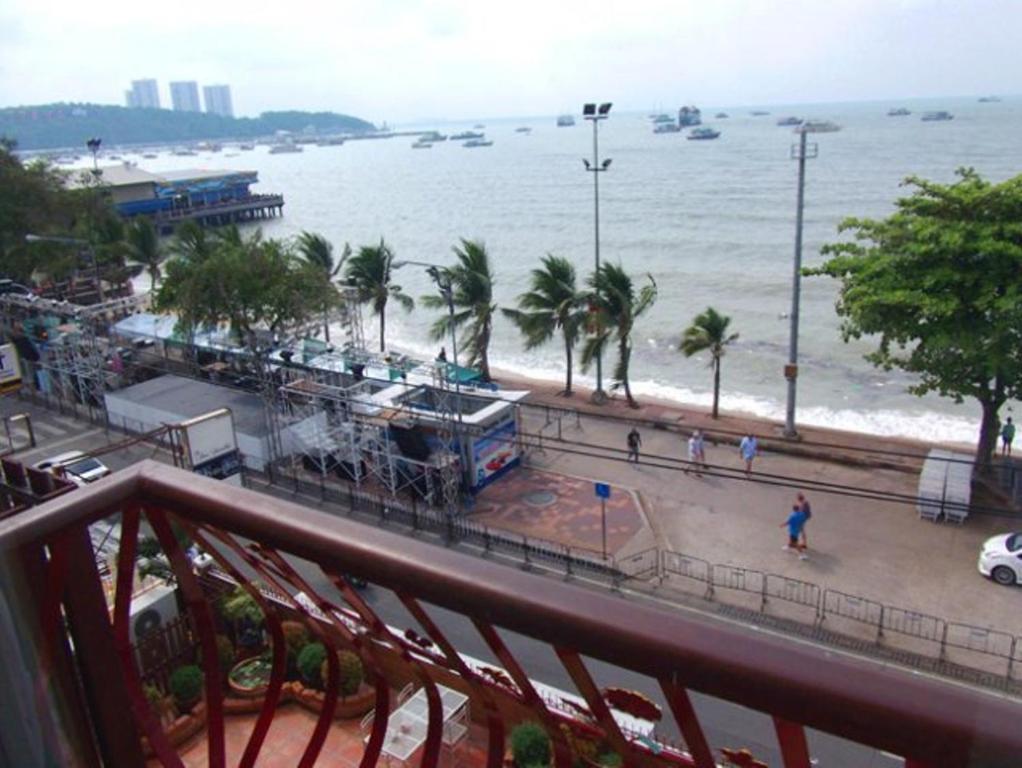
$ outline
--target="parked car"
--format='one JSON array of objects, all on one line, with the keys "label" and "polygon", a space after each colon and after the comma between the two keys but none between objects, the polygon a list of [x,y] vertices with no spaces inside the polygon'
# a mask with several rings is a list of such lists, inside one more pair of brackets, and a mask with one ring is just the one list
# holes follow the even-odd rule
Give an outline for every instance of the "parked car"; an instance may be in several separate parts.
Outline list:
[{"label": "parked car", "polygon": [[978,567],[980,573],[991,578],[999,584],[1008,586],[1022,583],[1022,533],[1017,532],[999,535],[988,539],[983,544],[979,558]]},{"label": "parked car", "polygon": [[99,460],[88,455],[82,451],[74,450],[46,459],[33,465],[35,469],[56,473],[61,470],[65,477],[79,486],[83,486],[110,474],[111,470]]}]

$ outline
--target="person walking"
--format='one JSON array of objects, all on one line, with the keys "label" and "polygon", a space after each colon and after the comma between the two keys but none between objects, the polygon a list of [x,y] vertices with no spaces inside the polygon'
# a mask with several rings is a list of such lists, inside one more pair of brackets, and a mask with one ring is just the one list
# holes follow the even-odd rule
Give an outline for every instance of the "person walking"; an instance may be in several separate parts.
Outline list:
[{"label": "person walking", "polygon": [[695,430],[690,436],[688,440],[688,465],[685,469],[686,474],[690,471],[694,472],[697,476],[702,477],[700,456],[701,452],[701,437],[699,431]]},{"label": "person walking", "polygon": [[782,549],[789,551],[793,550],[799,552],[799,556],[800,560],[807,560],[808,556],[804,550],[800,537],[803,531],[806,519],[805,513],[798,503],[792,506],[791,513],[786,521],[778,527],[788,527],[788,542]]},{"label": "person walking", "polygon": [[802,551],[807,553],[808,547],[808,543],[807,539],[806,526],[812,515],[811,506],[805,495],[800,491],[796,498],[796,503],[804,514],[805,518],[802,529],[801,536]]},{"label": "person walking", "polygon": [[758,443],[757,438],[750,433],[742,438],[739,446],[740,454],[745,463],[745,474],[747,478],[750,475],[753,461],[758,454]]},{"label": "person walking", "polygon": [[1001,430],[1002,448],[1002,456],[1011,456],[1011,446],[1015,433],[1015,425],[1014,425],[1011,417],[1009,416],[1006,421]]},{"label": "person walking", "polygon": [[641,446],[641,436],[636,427],[633,426],[627,436],[628,458],[629,462],[633,461],[637,464],[639,461],[639,450]]},{"label": "person walking", "polygon": [[696,438],[695,451],[695,459],[701,475],[702,471],[706,469],[707,465],[705,455],[705,436],[698,428],[694,433],[694,437]]}]

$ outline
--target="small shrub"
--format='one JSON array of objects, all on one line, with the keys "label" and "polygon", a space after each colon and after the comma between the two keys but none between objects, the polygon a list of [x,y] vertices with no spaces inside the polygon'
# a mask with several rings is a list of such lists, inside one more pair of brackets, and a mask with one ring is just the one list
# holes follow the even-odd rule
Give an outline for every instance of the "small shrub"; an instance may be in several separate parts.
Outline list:
[{"label": "small shrub", "polygon": [[224,600],[222,610],[224,618],[233,623],[245,622],[252,625],[261,625],[263,621],[263,614],[257,602],[246,590],[239,586]]},{"label": "small shrub", "polygon": [[143,686],[143,692],[148,704],[153,711],[159,712],[163,704],[164,694],[156,685],[148,684]]},{"label": "small shrub", "polygon": [[201,699],[204,679],[201,669],[195,665],[185,665],[174,670],[169,681],[171,692],[180,713],[187,713]]},{"label": "small shrub", "polygon": [[306,645],[299,653],[297,663],[299,674],[304,684],[312,688],[321,689],[323,684],[322,682],[321,669],[326,657],[327,652],[323,643],[315,642]]},{"label": "small shrub", "polygon": [[541,726],[533,722],[526,722],[518,725],[511,731],[510,738],[513,757],[518,768],[545,768],[549,766],[551,755],[551,746],[549,736]]},{"label": "small shrub", "polygon": [[310,641],[309,632],[303,623],[295,621],[283,621],[281,627],[284,636],[286,651],[286,676],[289,681],[298,678],[297,658],[300,652]]},{"label": "small shrub", "polygon": [[[358,655],[349,651],[342,651],[338,653],[339,674],[339,692],[343,698],[354,694],[359,690],[364,678],[364,671],[362,662]],[[320,669],[321,683],[324,687],[328,676],[328,663],[325,659]]]}]

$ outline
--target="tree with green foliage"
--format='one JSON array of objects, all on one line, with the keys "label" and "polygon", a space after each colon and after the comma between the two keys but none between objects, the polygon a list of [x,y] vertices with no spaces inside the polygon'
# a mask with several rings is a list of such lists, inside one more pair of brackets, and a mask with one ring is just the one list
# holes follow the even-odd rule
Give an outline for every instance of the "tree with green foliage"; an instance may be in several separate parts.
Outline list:
[{"label": "tree with green foliage", "polygon": [[884,219],[847,218],[838,229],[853,234],[853,239],[824,246],[828,260],[819,267],[803,270],[806,275],[826,275],[842,281],[837,308],[844,340],[873,337],[878,347],[866,356],[871,363],[886,370],[899,368],[919,377],[909,391],[919,396],[932,391],[961,403],[967,397],[979,401],[982,417],[975,457],[978,464],[987,467],[996,444],[1001,406],[1022,394],[1022,175],[994,185],[971,169],[959,169],[954,183],[940,184],[910,176],[905,182],[914,193],[897,201],[895,213]]},{"label": "tree with green foliage", "polygon": [[450,279],[451,297],[455,310],[452,316],[449,312],[448,301],[442,292],[422,297],[423,306],[446,311],[443,315],[435,321],[431,329],[431,335],[434,340],[443,340],[454,330],[464,329],[459,343],[468,355],[467,363],[471,367],[478,367],[483,380],[489,382],[491,378],[488,357],[488,348],[492,333],[492,323],[498,307],[493,300],[493,288],[494,282],[488,253],[482,241],[462,239],[460,245],[453,248],[459,263],[443,272]]},{"label": "tree with green foliage", "polygon": [[138,216],[128,224],[126,232],[127,253],[130,260],[144,267],[150,276],[152,292],[156,290],[162,274],[161,265],[164,256],[157,232],[151,220],[145,216]]},{"label": "tree with green foliage", "polygon": [[392,282],[392,272],[395,260],[393,250],[381,239],[379,245],[361,247],[357,253],[348,259],[344,274],[347,281],[357,289],[360,302],[370,304],[374,313],[380,317],[380,332],[379,343],[381,352],[385,351],[385,339],[386,307],[389,300],[394,299],[407,311],[414,309],[414,300],[403,292],[401,286]]},{"label": "tree with green foliage", "polygon": [[551,741],[547,731],[538,723],[528,721],[519,724],[513,728],[510,734],[510,745],[515,764],[519,768],[548,768],[552,756]]},{"label": "tree with green foliage", "polygon": [[709,351],[711,359],[709,365],[713,371],[713,395],[712,418],[718,418],[721,361],[727,345],[738,339],[738,333],[728,334],[731,318],[720,314],[711,306],[694,318],[692,324],[683,333],[679,349],[687,358],[704,351]]},{"label": "tree with green foliage", "polygon": [[189,254],[169,260],[165,266],[165,278],[156,295],[156,309],[177,312],[182,328],[189,332],[201,327],[213,327],[226,321],[239,341],[250,346],[255,343],[255,330],[264,329],[274,334],[287,335],[307,324],[319,311],[337,300],[337,291],[318,268],[298,257],[290,243],[274,239],[263,239],[259,233],[245,238],[228,227],[224,234],[212,237],[191,233],[181,253]]},{"label": "tree with green foliage", "polygon": [[[297,238],[297,247],[300,254],[305,260],[322,271],[328,281],[332,282],[344,266],[351,253],[351,247],[346,243],[339,259],[335,260],[332,245],[326,238],[319,234],[303,231]],[[328,307],[323,307],[323,322],[324,338],[326,342],[330,343]]]},{"label": "tree with green foliage", "polygon": [[526,350],[531,350],[549,341],[557,331],[561,332],[565,347],[566,363],[566,382],[563,394],[568,397],[572,396],[573,352],[585,320],[584,294],[577,288],[575,267],[565,258],[549,254],[542,260],[543,268],[532,270],[530,277],[530,290],[518,296],[518,309],[502,309],[505,316],[512,320],[524,336]]},{"label": "tree with green foliage", "polygon": [[631,278],[619,264],[603,263],[597,272],[589,277],[590,330],[583,348],[582,359],[583,370],[587,369],[612,340],[617,340],[618,358],[613,372],[614,388],[623,387],[629,405],[634,408],[639,407],[630,390],[629,373],[632,348],[631,336],[635,321],[655,303],[657,296],[657,286],[651,275],[646,275],[650,283],[637,290]]}]

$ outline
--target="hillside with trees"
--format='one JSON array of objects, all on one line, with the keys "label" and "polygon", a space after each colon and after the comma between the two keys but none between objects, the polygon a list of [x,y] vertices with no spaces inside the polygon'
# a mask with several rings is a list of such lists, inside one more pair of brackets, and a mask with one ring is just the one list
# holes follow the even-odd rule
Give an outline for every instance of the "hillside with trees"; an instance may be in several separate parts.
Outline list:
[{"label": "hillside with trees", "polygon": [[91,136],[102,137],[105,146],[128,144],[185,142],[195,140],[252,138],[271,135],[278,131],[305,132],[320,134],[373,132],[373,124],[355,117],[329,112],[306,112],[296,111],[266,112],[255,118],[232,118],[208,113],[182,112],[163,109],[128,108],[108,105],[60,103],[47,105],[0,108],[0,134],[15,140],[19,149],[30,150],[70,147],[84,147],[84,142]]}]

